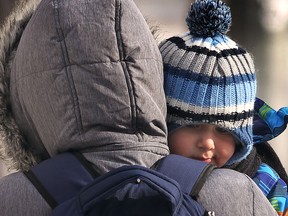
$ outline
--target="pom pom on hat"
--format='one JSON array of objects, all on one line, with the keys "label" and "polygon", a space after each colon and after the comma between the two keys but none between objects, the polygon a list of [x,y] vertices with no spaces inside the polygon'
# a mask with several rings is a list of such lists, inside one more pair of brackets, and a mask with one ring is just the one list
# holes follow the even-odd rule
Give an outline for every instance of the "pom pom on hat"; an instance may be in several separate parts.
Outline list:
[{"label": "pom pom on hat", "polygon": [[219,0],[196,0],[194,4],[192,4],[186,20],[190,33],[195,36],[208,37],[213,37],[213,36],[226,34],[228,32],[232,22],[232,18],[230,8],[226,4]]}]

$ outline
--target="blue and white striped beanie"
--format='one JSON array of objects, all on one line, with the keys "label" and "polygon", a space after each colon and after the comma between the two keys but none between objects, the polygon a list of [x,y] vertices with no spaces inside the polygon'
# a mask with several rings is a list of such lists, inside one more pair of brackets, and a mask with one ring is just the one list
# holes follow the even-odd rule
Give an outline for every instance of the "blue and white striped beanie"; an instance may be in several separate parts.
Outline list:
[{"label": "blue and white striped beanie", "polygon": [[189,28],[189,32],[179,36],[172,37],[160,43],[160,50],[163,58],[164,66],[164,86],[168,108],[167,121],[168,128],[170,132],[175,129],[183,126],[198,123],[207,123],[214,124],[227,129],[238,138],[239,143],[236,151],[227,164],[231,164],[245,159],[252,149],[253,142],[252,131],[254,100],[256,96],[256,78],[253,60],[249,53],[240,47],[226,35],[232,22],[230,8],[222,2],[218,0],[197,0],[192,4],[186,20]]}]

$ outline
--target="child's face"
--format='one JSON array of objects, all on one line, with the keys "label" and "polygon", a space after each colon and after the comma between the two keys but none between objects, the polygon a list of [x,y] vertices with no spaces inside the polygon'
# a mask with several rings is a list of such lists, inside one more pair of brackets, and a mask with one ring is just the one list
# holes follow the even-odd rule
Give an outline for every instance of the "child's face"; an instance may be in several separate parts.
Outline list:
[{"label": "child's face", "polygon": [[236,144],[233,135],[224,129],[215,125],[203,124],[193,125],[177,129],[177,130],[169,135],[168,140],[169,147],[172,154],[176,154],[184,156],[190,158],[199,160],[216,165],[216,166],[221,167],[231,158],[234,153]]}]

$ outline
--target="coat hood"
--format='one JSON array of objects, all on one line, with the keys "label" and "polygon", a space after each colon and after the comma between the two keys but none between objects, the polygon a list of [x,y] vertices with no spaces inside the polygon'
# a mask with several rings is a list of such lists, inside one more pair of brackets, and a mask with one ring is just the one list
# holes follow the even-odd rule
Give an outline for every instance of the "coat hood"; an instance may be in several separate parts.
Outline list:
[{"label": "coat hood", "polygon": [[129,149],[136,148],[145,151],[150,151],[149,146],[153,148],[154,154],[163,155],[169,153],[166,141],[166,107],[163,89],[163,73],[161,56],[156,43],[143,17],[132,0],[93,0],[47,0],[26,2],[19,15],[19,11],[13,14],[5,24],[0,43],[1,55],[1,97],[1,115],[0,130],[2,141],[2,154],[11,158],[15,168],[23,170],[40,161],[67,150],[79,150],[85,152],[91,152]]}]

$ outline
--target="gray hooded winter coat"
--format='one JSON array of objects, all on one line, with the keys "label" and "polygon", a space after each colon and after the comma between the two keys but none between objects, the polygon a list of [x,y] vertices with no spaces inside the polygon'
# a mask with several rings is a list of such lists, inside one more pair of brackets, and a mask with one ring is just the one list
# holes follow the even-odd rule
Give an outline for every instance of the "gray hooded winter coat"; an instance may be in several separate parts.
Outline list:
[{"label": "gray hooded winter coat", "polygon": [[[167,134],[165,121],[166,107],[163,87],[162,60],[156,43],[144,19],[132,0],[25,0],[10,16],[1,31],[0,44],[0,124],[1,154],[18,172],[2,178],[0,182],[0,214],[4,216],[42,216],[49,215],[51,209],[34,187],[21,172],[48,158],[68,150],[80,150],[88,160],[94,164],[99,173],[104,173],[121,165],[136,164],[149,167],[161,158],[169,153],[166,142]],[[211,176],[201,192],[199,198],[206,208],[215,210],[218,215],[230,215],[233,205],[225,199],[227,191],[219,190],[231,186],[229,200],[246,193],[250,202],[239,200],[239,207],[234,215],[273,215],[274,211],[266,199],[248,177],[229,170],[220,171],[216,170]],[[240,185],[236,189],[230,178],[237,178]],[[267,209],[256,206],[265,203]]]}]

